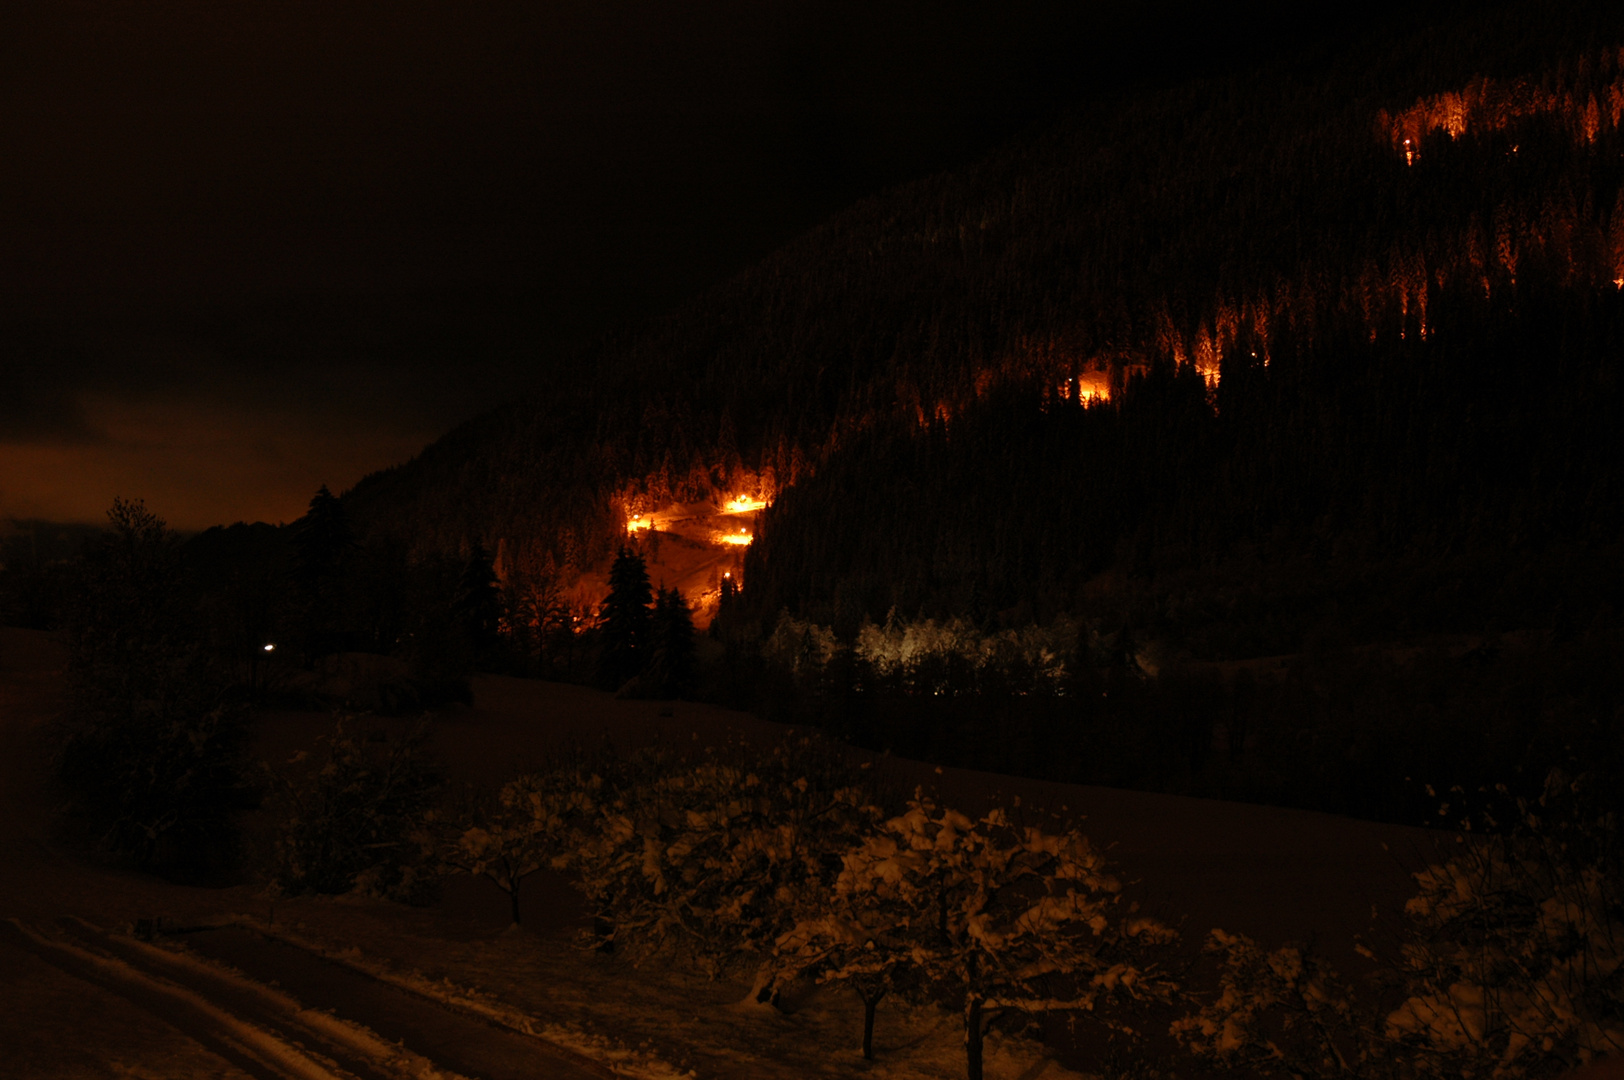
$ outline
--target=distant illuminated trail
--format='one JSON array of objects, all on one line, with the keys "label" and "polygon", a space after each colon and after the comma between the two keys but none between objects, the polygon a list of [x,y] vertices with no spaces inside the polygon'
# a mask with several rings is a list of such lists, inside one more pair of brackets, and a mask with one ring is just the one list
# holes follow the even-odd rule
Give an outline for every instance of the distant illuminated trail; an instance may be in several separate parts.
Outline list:
[{"label": "distant illuminated trail", "polygon": [[764,509],[767,505],[766,500],[741,495],[727,502],[725,512],[731,514],[755,512]]}]

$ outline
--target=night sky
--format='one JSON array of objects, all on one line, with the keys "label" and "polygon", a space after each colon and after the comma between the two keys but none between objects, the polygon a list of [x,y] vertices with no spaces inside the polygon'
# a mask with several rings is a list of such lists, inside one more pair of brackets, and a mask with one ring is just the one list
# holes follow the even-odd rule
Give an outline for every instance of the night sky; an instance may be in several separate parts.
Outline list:
[{"label": "night sky", "polygon": [[115,496],[138,497],[182,529],[241,519],[293,520],[319,483],[338,489],[411,455],[456,422],[525,391],[541,390],[575,343],[693,295],[864,194],[965,161],[1079,97],[1292,54],[1369,25],[1375,8],[1340,12],[1338,26],[1309,26],[1302,6],[1091,5],[1078,2],[549,2],[509,3],[252,0],[229,4],[45,0],[4,5],[0,34],[0,516],[97,520]]}]

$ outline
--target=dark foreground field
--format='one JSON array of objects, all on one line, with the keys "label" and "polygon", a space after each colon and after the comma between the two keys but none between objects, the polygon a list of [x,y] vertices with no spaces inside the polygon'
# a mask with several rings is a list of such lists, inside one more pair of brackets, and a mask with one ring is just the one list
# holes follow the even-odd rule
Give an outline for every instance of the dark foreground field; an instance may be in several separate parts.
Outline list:
[{"label": "dark foreground field", "polygon": [[[252,969],[284,945],[243,946],[269,933],[318,953],[422,995],[459,1001],[546,1036],[551,1045],[627,1075],[725,1077],[784,1075],[944,1077],[962,1074],[957,1019],[933,1010],[882,1005],[875,1064],[863,1063],[854,1051],[860,1007],[850,995],[810,991],[789,1002],[787,1015],[737,1007],[745,987],[580,952],[571,941],[580,915],[569,887],[558,879],[534,883],[525,897],[525,930],[509,928],[506,898],[481,880],[451,880],[436,906],[418,909],[354,898],[275,900],[260,886],[195,889],[103,865],[52,843],[43,731],[63,705],[60,648],[43,634],[0,630],[0,919],[24,928],[63,927],[69,917],[121,933],[142,919],[162,918],[170,927],[247,926],[171,936],[169,945],[191,937],[194,952],[227,958],[263,982],[277,976]],[[1402,904],[1429,841],[1427,833],[1312,813],[1101,788],[1058,785],[890,759],[875,762],[882,777],[907,790],[922,784],[966,812],[1019,801],[1081,818],[1092,839],[1106,845],[1144,903],[1197,941],[1213,926],[1243,932],[1267,944],[1313,940],[1340,968],[1358,970],[1352,941]],[[14,1075],[34,1077],[252,1076],[168,1019],[19,945],[16,932],[0,937],[0,1038]],[[578,686],[482,676],[474,682],[474,704],[434,716],[434,746],[454,781],[502,781],[568,744],[771,742],[784,730],[748,715],[702,705],[622,701]],[[332,721],[315,713],[267,712],[258,717],[259,753],[275,761],[311,745]],[[993,1048],[988,1075],[1013,1078],[1066,1075],[1043,1047],[1007,1039]],[[346,1014],[342,1000],[304,1002]],[[297,975],[276,979],[297,997]]]}]

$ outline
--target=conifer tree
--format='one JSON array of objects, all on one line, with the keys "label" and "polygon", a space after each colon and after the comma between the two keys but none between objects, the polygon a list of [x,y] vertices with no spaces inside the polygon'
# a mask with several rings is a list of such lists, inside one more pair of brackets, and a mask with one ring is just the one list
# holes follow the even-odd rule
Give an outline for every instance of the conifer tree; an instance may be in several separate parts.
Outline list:
[{"label": "conifer tree", "polygon": [[311,499],[306,516],[293,527],[294,570],[298,591],[305,650],[308,654],[319,655],[340,650],[344,647],[346,606],[344,594],[344,571],[356,544],[342,504],[323,484]]},{"label": "conifer tree", "polygon": [[644,559],[635,550],[622,546],[612,566],[609,581],[610,590],[601,611],[600,630],[603,647],[600,668],[602,679],[612,687],[618,687],[641,672],[646,661],[649,641],[652,590]]},{"label": "conifer tree", "polygon": [[502,643],[501,632],[506,613],[502,589],[491,558],[482,543],[476,541],[473,545],[459,582],[454,612],[472,649],[476,662],[488,665],[498,658]]},{"label": "conifer tree", "polygon": [[660,698],[683,697],[692,687],[695,660],[694,631],[691,612],[685,599],[678,589],[660,589],[656,598],[651,627],[651,653],[646,673],[650,689]]}]

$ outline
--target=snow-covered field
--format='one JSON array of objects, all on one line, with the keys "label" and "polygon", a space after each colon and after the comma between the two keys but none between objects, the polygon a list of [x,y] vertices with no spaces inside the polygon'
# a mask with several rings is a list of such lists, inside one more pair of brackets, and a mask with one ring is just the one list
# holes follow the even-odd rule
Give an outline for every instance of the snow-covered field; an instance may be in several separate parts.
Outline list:
[{"label": "snow-covered field", "polygon": [[[49,791],[42,778],[40,729],[61,706],[60,652],[39,634],[0,630],[0,917],[40,928],[72,915],[102,928],[125,929],[136,919],[162,917],[170,926],[240,925],[236,934],[270,935],[496,1026],[539,1036],[615,1075],[723,1077],[800,1076],[952,1077],[964,1069],[958,1018],[932,1009],[882,1003],[876,1035],[877,1062],[864,1063],[857,1052],[862,1006],[851,994],[807,988],[781,1013],[736,1005],[748,989],[691,973],[582,952],[572,942],[578,914],[571,890],[557,879],[533,883],[525,897],[525,929],[508,928],[506,898],[482,881],[452,880],[436,907],[415,909],[353,898],[276,900],[250,886],[216,890],[182,887],[99,865],[48,842]],[[1268,943],[1313,939],[1340,968],[1356,969],[1353,938],[1369,930],[1373,912],[1393,911],[1411,891],[1410,871],[1423,864],[1426,834],[1324,815],[1097,788],[1072,787],[883,759],[875,767],[901,788],[932,787],[941,801],[975,813],[995,804],[1041,807],[1074,819],[1109,852],[1145,904],[1198,940],[1217,925]],[[455,779],[501,781],[571,742],[632,746],[655,740],[713,745],[731,737],[771,742],[782,730],[749,716],[701,705],[621,701],[583,688],[496,677],[475,679],[475,705],[436,718],[436,748]],[[0,938],[0,1044],[9,1050],[6,1074],[33,1077],[243,1076],[248,1074],[107,988],[84,982]],[[988,1076],[1023,1079],[1069,1075],[1041,1044],[1005,1039],[989,1046]],[[319,714],[273,713],[261,717],[261,752],[274,760],[308,745],[330,722]],[[169,938],[171,947],[190,938],[201,963],[212,963],[207,932]]]}]

